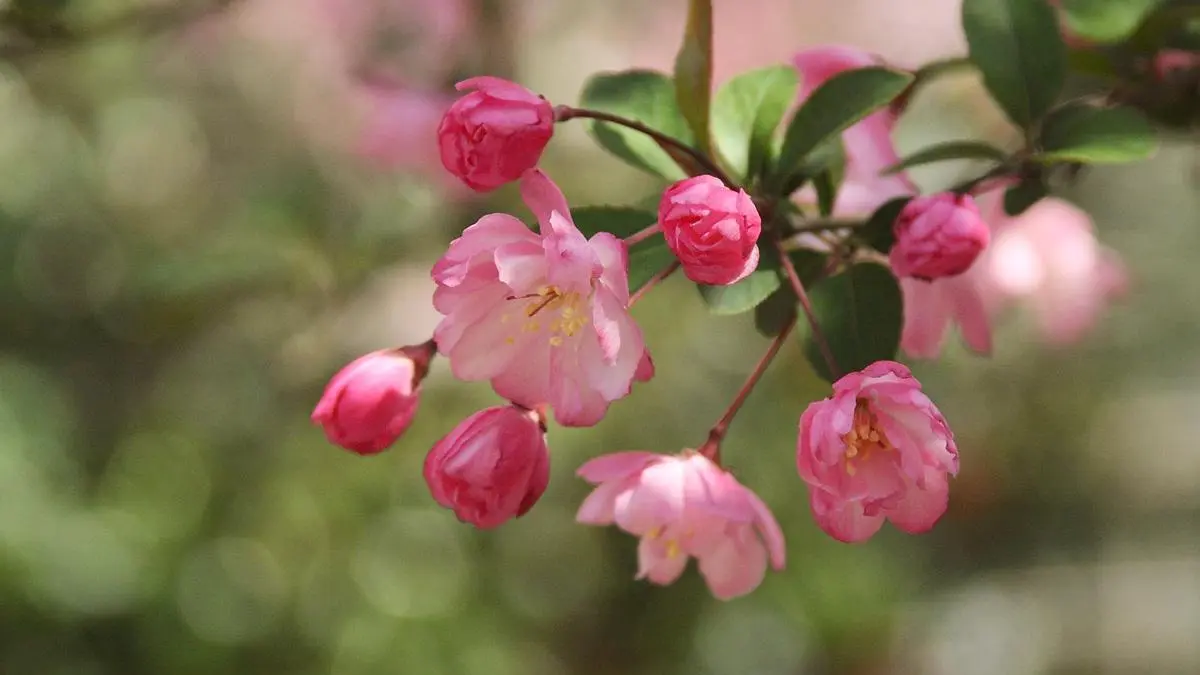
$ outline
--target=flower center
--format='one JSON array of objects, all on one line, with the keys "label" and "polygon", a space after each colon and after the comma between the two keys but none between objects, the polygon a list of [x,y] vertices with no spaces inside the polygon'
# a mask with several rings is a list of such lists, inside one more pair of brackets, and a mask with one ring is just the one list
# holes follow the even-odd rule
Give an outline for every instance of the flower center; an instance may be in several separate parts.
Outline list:
[{"label": "flower center", "polygon": [[841,437],[846,445],[843,459],[847,475],[854,476],[858,470],[856,465],[867,461],[875,451],[886,452],[895,449],[880,427],[877,419],[865,399],[857,399],[851,429]]},{"label": "flower center", "polygon": [[[664,548],[666,557],[672,559],[678,556],[681,552],[680,539],[675,536],[668,536],[662,544]],[[648,535],[651,540],[657,540],[663,537],[666,528],[661,526],[649,532]],[[690,531],[683,534],[689,538],[694,533]]]},{"label": "flower center", "polygon": [[[529,299],[522,311],[524,317],[521,323],[520,332],[525,333],[541,332],[543,326],[542,319],[548,319],[546,325],[549,333],[548,342],[553,347],[562,346],[565,337],[572,337],[590,321],[580,306],[583,302],[581,295],[576,291],[564,292],[557,286],[550,285],[542,287],[537,293],[524,296],[507,298],[510,300]],[[510,335],[504,340],[508,344],[514,344],[516,335]],[[501,316],[502,322],[507,322],[512,318],[508,312]]]}]

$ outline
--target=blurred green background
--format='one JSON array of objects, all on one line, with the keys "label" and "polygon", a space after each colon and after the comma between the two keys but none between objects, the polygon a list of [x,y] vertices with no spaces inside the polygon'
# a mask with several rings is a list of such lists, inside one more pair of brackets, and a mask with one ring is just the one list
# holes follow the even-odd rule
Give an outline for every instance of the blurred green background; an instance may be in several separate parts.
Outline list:
[{"label": "blurred green background", "polygon": [[[724,454],[741,479],[770,503],[788,535],[788,566],[746,599],[713,601],[694,571],[667,589],[633,581],[636,541],[622,533],[574,525],[573,513],[588,487],[572,473],[589,456],[622,449],[674,450],[699,444],[765,346],[747,317],[711,318],[684,279],[672,279],[636,308],[659,370],[593,430],[550,429],[554,474],[546,496],[527,518],[479,534],[434,505],[419,475],[425,451],[465,415],[496,400],[485,384],[458,384],[436,363],[413,428],[389,453],[364,459],[330,446],[307,418],[329,375],[363,351],[425,340],[436,322],[427,270],[450,239],[482,213],[504,209],[528,217],[511,187],[480,201],[443,177],[432,144],[437,115],[458,76],[482,72],[514,77],[558,101],[572,102],[590,71],[638,66],[668,68],[682,27],[684,2],[529,0],[231,0],[218,10],[180,0],[0,0],[0,454],[0,673],[7,675],[373,675],[791,675],[971,675],[1194,674],[1200,670],[1200,313],[1198,149],[1195,138],[1176,133],[1149,164],[1090,171],[1063,193],[1092,212],[1103,240],[1126,256],[1134,288],[1081,346],[1045,348],[1020,312],[1004,324],[991,360],[969,356],[954,339],[945,359],[916,368],[958,435],[963,467],[946,517],[930,535],[909,538],[887,528],[867,545],[839,545],[816,530],[794,464],[795,424],[804,405],[825,392],[792,344],[735,423]],[[912,64],[962,51],[955,0],[717,0],[718,79],[823,42],[850,42]],[[592,148],[581,127],[560,128],[544,163],[573,204],[632,203],[662,187]],[[965,133],[998,140],[1010,133],[971,75],[926,89],[901,127],[902,149]],[[951,181],[953,169],[918,174],[924,186]]]}]

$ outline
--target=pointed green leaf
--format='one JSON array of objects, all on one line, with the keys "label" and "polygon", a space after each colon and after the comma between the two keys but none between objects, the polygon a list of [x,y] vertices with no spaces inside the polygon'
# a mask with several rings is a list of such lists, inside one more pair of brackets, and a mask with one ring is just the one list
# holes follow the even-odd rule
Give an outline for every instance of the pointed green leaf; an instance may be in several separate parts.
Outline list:
[{"label": "pointed green leaf", "polygon": [[885,169],[884,174],[893,174],[917,166],[945,161],[966,159],[979,160],[983,159],[1001,162],[1007,160],[1007,153],[985,142],[970,140],[955,140],[940,143],[927,147],[910,155],[894,165]]},{"label": "pointed green leaf", "polygon": [[1083,105],[1069,105],[1054,111],[1045,120],[1040,138],[1042,150],[1035,159],[1046,162],[1062,161],[1088,163],[1118,163],[1142,160],[1154,155],[1157,145],[1156,135],[1149,122],[1137,111],[1128,107],[1100,108]]},{"label": "pointed green leaf", "polygon": [[[593,76],[587,83],[581,96],[581,107],[612,113],[636,120],[662,133],[687,143],[692,143],[692,135],[676,101],[674,85],[671,78],[662,73],[646,70],[630,70],[616,73],[604,73]],[[670,180],[677,180],[687,176],[676,162],[651,138],[640,132],[609,123],[596,121],[591,124],[592,134],[602,147],[635,167]]]},{"label": "pointed green leaf", "polygon": [[707,153],[711,152],[711,138],[709,128],[713,66],[713,25],[711,0],[689,0],[689,10],[684,39],[675,61],[675,83],[677,100],[680,108],[691,129],[700,150]]},{"label": "pointed green leaf", "polygon": [[654,212],[627,207],[601,206],[585,206],[572,209],[571,213],[572,219],[580,231],[588,238],[599,232],[608,232],[619,238],[625,238],[657,223],[657,216]]},{"label": "pointed green leaf", "polygon": [[1103,43],[1114,43],[1123,41],[1134,33],[1149,14],[1166,0],[1063,0],[1062,6],[1067,26],[1072,32],[1091,41]]},{"label": "pointed green leaf", "polygon": [[1027,128],[1044,115],[1056,101],[1064,85],[1067,68],[1067,55],[1054,9],[1044,0],[963,0],[962,23],[968,42],[970,58],[980,70],[987,88],[1012,121],[1022,128]]},{"label": "pointed green leaf", "polygon": [[[786,323],[797,315],[798,307],[798,299],[781,271],[781,286],[765,300],[755,308],[755,319],[756,329],[767,338],[777,336],[782,330]],[[826,263],[826,255],[805,248],[788,253],[805,288],[812,286],[823,271]]]},{"label": "pointed green leaf", "polygon": [[780,278],[775,270],[759,269],[743,279],[731,285],[719,286],[699,284],[698,288],[705,302],[713,313],[719,315],[730,315],[743,313],[754,309],[780,287]]},{"label": "pointed green leaf", "polygon": [[889,103],[905,90],[914,77],[910,74],[878,67],[872,67],[845,71],[831,78],[817,88],[796,112],[788,126],[773,176],[776,187],[781,187],[788,183],[788,177],[799,170],[805,158],[821,145]]},{"label": "pointed green leaf", "polygon": [[676,260],[674,256],[662,238],[653,238],[634,247],[629,254],[629,288],[631,293],[636,292],[652,278]]},{"label": "pointed green leaf", "polygon": [[[899,346],[903,316],[901,293],[896,279],[886,267],[875,263],[861,263],[815,284],[809,293],[814,313],[827,340],[841,375],[860,370],[876,361],[894,359]],[[805,339],[804,353],[816,372],[831,383],[837,376],[831,372],[809,330]]]},{"label": "pointed green leaf", "polygon": [[739,177],[754,177],[763,171],[770,155],[773,136],[789,106],[795,100],[800,78],[792,66],[773,66],[748,72],[733,78],[718,90],[713,104],[712,131],[718,152]]},{"label": "pointed green leaf", "polygon": [[895,198],[881,205],[871,216],[858,233],[859,238],[872,248],[881,253],[888,254],[895,241],[894,230],[895,222],[906,205],[911,201],[912,197],[905,196]]}]

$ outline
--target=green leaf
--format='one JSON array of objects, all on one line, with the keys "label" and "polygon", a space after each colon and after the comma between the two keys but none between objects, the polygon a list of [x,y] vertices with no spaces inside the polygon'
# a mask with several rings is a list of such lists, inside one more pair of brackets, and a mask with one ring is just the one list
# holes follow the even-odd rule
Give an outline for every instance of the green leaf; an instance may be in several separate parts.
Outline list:
[{"label": "green leaf", "polygon": [[759,269],[732,285],[720,286],[698,284],[699,290],[705,302],[713,313],[719,315],[731,315],[747,312],[758,306],[780,287],[779,275],[775,270]]},{"label": "green leaf", "polygon": [[1017,216],[1048,195],[1048,189],[1040,177],[1027,177],[1020,183],[1006,190],[1003,200],[1003,207],[1006,214],[1010,216]]},{"label": "green leaf", "polygon": [[1067,68],[1067,52],[1061,37],[1055,12],[1045,0],[963,0],[962,25],[967,38],[970,58],[981,71],[985,85],[1012,121],[1022,128],[1028,128],[1054,104],[1064,85]]},{"label": "green leaf", "polygon": [[1072,32],[1091,41],[1103,43],[1111,43],[1122,42],[1133,34],[1151,12],[1164,3],[1164,0],[1063,0],[1062,7],[1067,26]]},{"label": "green leaf", "polygon": [[[664,74],[647,70],[631,70],[615,73],[604,73],[593,76],[585,85],[581,98],[582,107],[612,113],[636,120],[662,133],[688,143],[693,141],[688,125],[679,109],[672,80]],[[670,180],[677,180],[687,176],[676,161],[651,138],[637,131],[609,123],[596,121],[591,124],[592,134],[602,147],[635,167]]]},{"label": "green leaf", "polygon": [[713,25],[711,0],[690,0],[684,39],[675,61],[675,85],[678,104],[691,129],[701,151],[711,154],[711,139],[709,125],[713,68]]},{"label": "green leaf", "polygon": [[790,66],[773,66],[748,72],[733,78],[718,90],[713,104],[712,117],[712,130],[717,149],[721,155],[739,177],[753,177],[764,170],[770,154],[773,135],[795,96],[800,82],[796,69]]},{"label": "green leaf", "polygon": [[1052,112],[1045,120],[1040,139],[1041,151],[1034,159],[1045,162],[1117,163],[1141,160],[1153,155],[1158,144],[1155,133],[1149,122],[1137,111],[1128,107],[1101,108],[1082,105],[1069,105]]},{"label": "green leaf", "polygon": [[895,241],[894,224],[902,210],[911,201],[912,197],[903,196],[895,198],[881,205],[871,216],[863,227],[858,232],[859,238],[872,248],[884,254],[888,254]]},{"label": "green leaf", "polygon": [[[760,334],[769,337],[777,336],[788,322],[797,315],[798,300],[792,288],[780,270],[781,280],[779,288],[755,308],[755,325]],[[811,286],[823,271],[826,263],[826,255],[807,249],[789,252],[789,256],[803,284],[807,287]]]},{"label": "green leaf", "polygon": [[[903,316],[901,295],[897,280],[886,267],[875,263],[861,263],[817,283],[809,292],[813,310],[841,374],[858,371],[876,361],[894,359],[899,346]],[[830,371],[810,331],[805,340],[804,352],[816,372],[827,381],[833,382],[837,376]]]},{"label": "green leaf", "polygon": [[1007,153],[985,142],[970,140],[954,140],[940,143],[927,147],[912,154],[884,170],[883,174],[893,174],[917,166],[944,161],[968,159],[976,160],[985,159],[1001,162],[1007,160]]},{"label": "green leaf", "polygon": [[629,255],[629,284],[630,292],[634,293],[665,268],[676,260],[674,256],[662,238],[653,238],[633,248]]},{"label": "green leaf", "polygon": [[608,232],[619,238],[625,238],[654,224],[657,220],[657,216],[654,212],[627,207],[601,206],[586,206],[572,209],[571,213],[572,219],[581,232],[588,238],[599,232]]},{"label": "green leaf", "polygon": [[914,77],[910,74],[878,67],[871,67],[845,71],[831,78],[817,88],[796,112],[788,126],[773,177],[777,188],[785,185],[789,176],[800,169],[804,159],[821,145],[889,103],[905,90]]}]

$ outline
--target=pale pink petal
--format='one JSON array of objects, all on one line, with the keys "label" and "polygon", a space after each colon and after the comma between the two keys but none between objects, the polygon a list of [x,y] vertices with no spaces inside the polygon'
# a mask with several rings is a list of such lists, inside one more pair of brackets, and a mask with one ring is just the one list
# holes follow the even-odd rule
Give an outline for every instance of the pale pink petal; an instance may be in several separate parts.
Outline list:
[{"label": "pale pink petal", "polygon": [[462,234],[451,243],[445,255],[436,262],[431,273],[434,281],[443,286],[454,286],[460,283],[466,278],[471,260],[481,253],[489,253],[501,246],[512,243],[525,242],[540,246],[540,240],[525,224],[511,215],[498,213],[486,215],[464,230]]},{"label": "pale pink petal", "polygon": [[810,496],[815,520],[822,530],[837,540],[847,543],[855,543],[866,541],[878,531],[884,522],[884,515],[864,516],[862,503],[850,502],[823,508],[826,510],[819,510],[816,500],[820,499],[816,490],[810,490]]},{"label": "pale pink petal", "polygon": [[509,369],[514,357],[520,349],[519,345],[529,341],[525,334],[516,333],[511,321],[505,319],[502,306],[494,306],[493,310],[465,330],[449,350],[448,354],[451,370],[457,378],[467,381],[489,380]]},{"label": "pale pink petal", "polygon": [[901,346],[904,352],[914,358],[935,358],[939,353],[950,323],[950,309],[944,299],[936,282],[929,282],[913,279],[901,279],[900,284],[903,296],[904,321],[901,339]]},{"label": "pale pink petal", "polygon": [[933,282],[946,284],[950,302],[964,340],[971,349],[980,354],[986,355],[992,352],[992,330],[988,309],[972,272],[960,276]]},{"label": "pale pink petal", "polygon": [[561,215],[566,223],[570,224],[570,211],[564,195],[554,182],[541,169],[533,168],[525,172],[521,179],[520,190],[523,200],[537,218],[542,235],[550,234],[563,226],[563,221],[552,222],[551,214],[556,212]]},{"label": "pale pink petal", "polygon": [[576,475],[593,484],[597,484],[626,477],[641,471],[645,466],[664,456],[655,453],[636,451],[628,451],[609,454],[594,458],[586,462],[576,471]]},{"label": "pale pink petal", "polygon": [[499,281],[505,284],[511,289],[514,296],[519,296],[537,292],[546,275],[545,256],[542,246],[536,243],[523,241],[498,247],[495,251],[494,259]]},{"label": "pale pink petal", "polygon": [[585,327],[578,355],[585,383],[608,400],[616,400],[628,394],[646,353],[644,341],[640,328],[607,288],[602,287],[595,290],[592,325]]},{"label": "pale pink petal", "polygon": [[588,242],[595,253],[598,261],[603,269],[599,281],[612,292],[622,306],[627,305],[629,300],[628,273],[628,253],[624,242],[608,232],[601,232],[593,236]]},{"label": "pale pink petal", "polygon": [[477,76],[458,82],[454,87],[459,91],[476,90],[484,91],[490,96],[500,99],[519,101],[525,101],[531,94],[530,90],[508,80],[491,76]]},{"label": "pale pink petal", "polygon": [[581,504],[576,515],[576,521],[582,524],[601,525],[609,525],[614,523],[616,499],[633,485],[630,481],[617,479],[602,483],[589,494]]},{"label": "pale pink petal", "polygon": [[748,594],[759,586],[764,578],[767,564],[767,551],[748,525],[736,525],[729,528],[720,546],[698,560],[700,571],[714,597],[721,600],[728,600]]},{"label": "pale pink petal", "polygon": [[641,472],[639,484],[628,494],[628,498],[619,499],[616,506],[616,521],[619,527],[635,535],[643,535],[667,524],[677,522],[683,518],[685,505],[687,501],[687,465],[676,458],[666,458],[648,466]]},{"label": "pale pink petal", "polygon": [[886,516],[896,528],[911,534],[919,534],[929,531],[945,512],[948,502],[948,482],[944,473],[929,470],[925,477],[926,488],[922,490],[910,485],[904,498],[895,506],[886,511]]},{"label": "pale pink petal", "polygon": [[747,497],[755,514],[755,525],[764,542],[769,553],[772,567],[777,570],[784,569],[786,558],[786,549],[783,532],[769,508],[756,494],[747,489]]},{"label": "pale pink petal", "polygon": [[798,98],[807,99],[813,91],[832,77],[845,70],[876,65],[877,58],[865,51],[849,45],[825,45],[804,50],[793,56],[792,63],[802,73]]},{"label": "pale pink petal", "polygon": [[641,537],[638,548],[638,557],[639,567],[636,579],[648,579],[652,582],[659,585],[666,585],[672,583],[681,575],[687,564],[688,557],[680,552],[668,552],[662,544],[649,537]]}]

